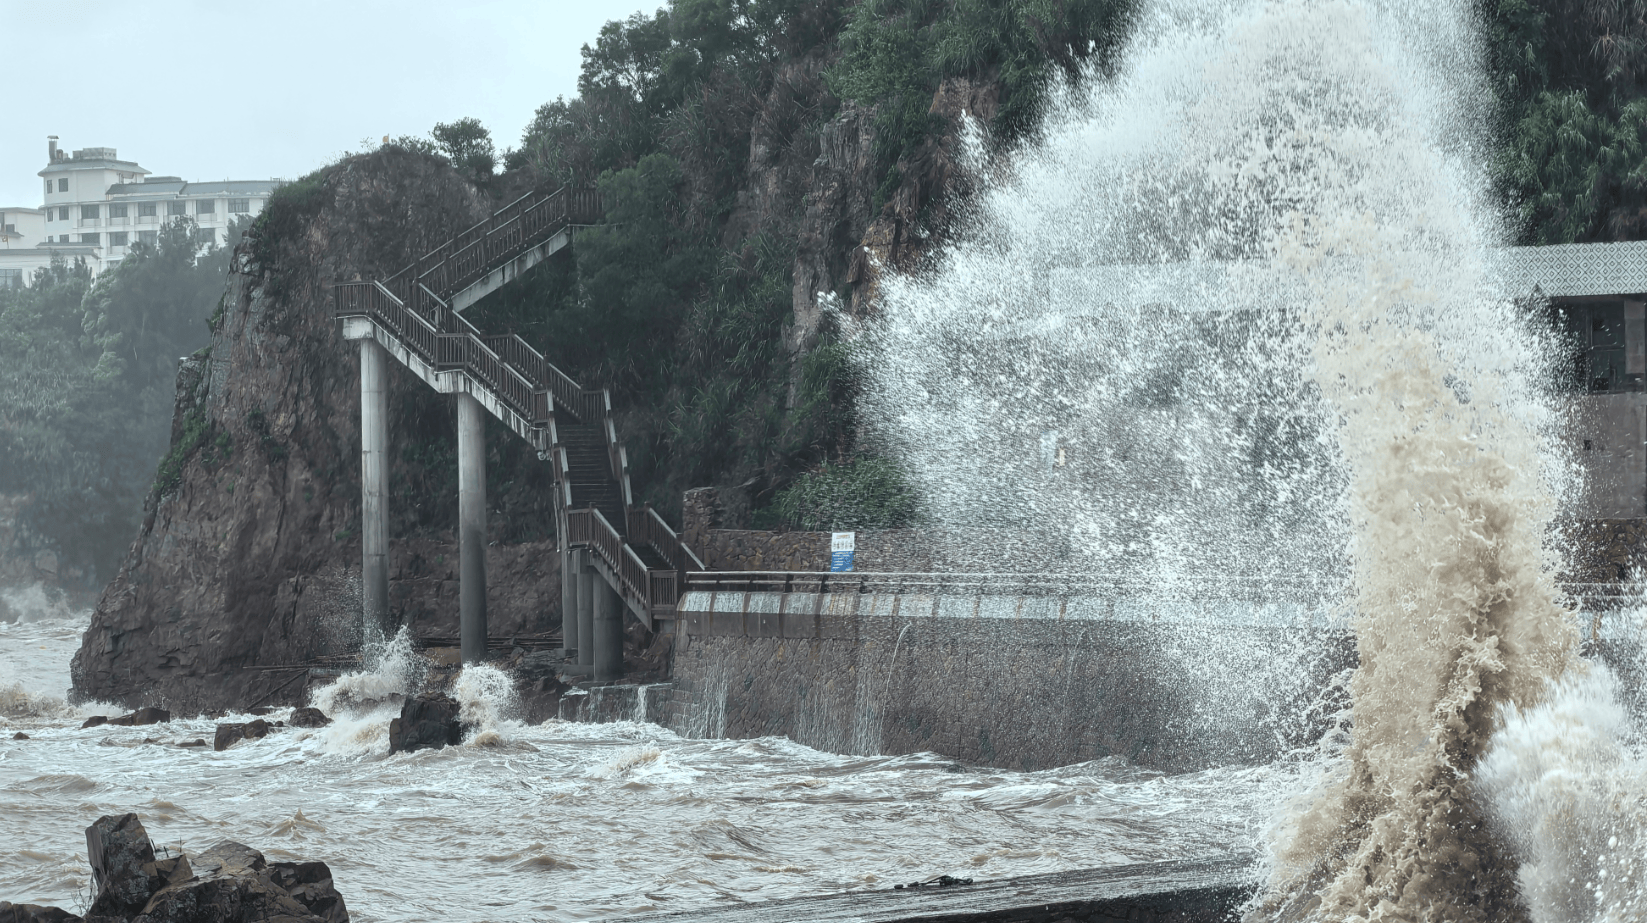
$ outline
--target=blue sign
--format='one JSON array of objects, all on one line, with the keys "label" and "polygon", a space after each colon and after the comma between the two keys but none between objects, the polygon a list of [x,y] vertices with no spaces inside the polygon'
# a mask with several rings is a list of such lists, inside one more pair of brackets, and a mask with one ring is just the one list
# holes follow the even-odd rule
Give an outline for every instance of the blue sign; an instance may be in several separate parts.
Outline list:
[{"label": "blue sign", "polygon": [[831,562],[830,571],[835,572],[848,572],[854,570],[855,547],[855,532],[837,532],[832,534],[831,549]]}]

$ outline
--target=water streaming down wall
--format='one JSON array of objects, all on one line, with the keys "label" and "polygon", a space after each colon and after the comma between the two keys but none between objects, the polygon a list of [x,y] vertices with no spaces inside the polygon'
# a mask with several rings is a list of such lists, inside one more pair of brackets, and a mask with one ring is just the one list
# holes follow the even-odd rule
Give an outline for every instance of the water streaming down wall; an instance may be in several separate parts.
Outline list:
[{"label": "water streaming down wall", "polygon": [[[1159,3],[1147,10],[1122,77],[1069,94],[1037,142],[986,181],[974,224],[922,274],[886,283],[880,312],[859,335],[872,371],[865,404],[882,446],[905,462],[938,522],[989,522],[1042,536],[1001,550],[1024,558],[1054,547],[1107,572],[1139,574],[1169,592],[1194,576],[1304,573],[1342,582],[1339,598],[1361,655],[1349,710],[1354,733],[1308,796],[1282,814],[1259,918],[1509,920],[1592,919],[1568,897],[1537,901],[1537,881],[1601,873],[1562,858],[1617,847],[1618,833],[1598,841],[1602,799],[1509,798],[1471,787],[1471,774],[1497,728],[1595,714],[1597,739],[1623,739],[1599,710],[1561,706],[1572,695],[1604,701],[1600,687],[1549,683],[1581,672],[1574,619],[1557,601],[1549,524],[1574,487],[1573,466],[1546,442],[1558,423],[1546,390],[1551,350],[1486,270],[1503,227],[1486,200],[1486,93],[1469,6],[1460,2],[1257,0],[1245,4]],[[1628,746],[1597,746],[1549,768],[1599,784],[1600,767],[1633,759]],[[1639,912],[1640,878],[1602,916]],[[1065,464],[1046,464],[1042,435],[1057,432]],[[1550,822],[1574,806],[1592,823]],[[1204,676],[1209,684],[1249,681],[1226,673]],[[1498,804],[1490,833],[1481,805]],[[1205,642],[1186,633],[1184,652]]]}]

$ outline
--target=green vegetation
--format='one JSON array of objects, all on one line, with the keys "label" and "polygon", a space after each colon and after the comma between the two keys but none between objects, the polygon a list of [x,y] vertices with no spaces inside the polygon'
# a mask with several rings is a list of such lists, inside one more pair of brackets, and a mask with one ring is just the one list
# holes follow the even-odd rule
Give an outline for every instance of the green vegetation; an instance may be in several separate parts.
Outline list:
[{"label": "green vegetation", "polygon": [[810,477],[799,479],[778,493],[770,509],[760,518],[772,525],[783,525],[809,531],[838,531],[905,527],[917,522],[918,502],[915,490],[895,463],[888,459],[872,456],[861,456],[848,464],[822,464]]},{"label": "green vegetation", "polygon": [[1499,106],[1500,147],[1493,166],[1502,195],[1516,210],[1522,242],[1533,244],[1640,239],[1647,234],[1647,92],[1647,21],[1638,2],[1581,3],[1576,0],[1481,0],[1489,38],[1489,59]]},{"label": "green vegetation", "polygon": [[[38,272],[26,288],[0,291],[0,492],[30,496],[20,515],[27,543],[56,550],[68,566],[81,569],[89,587],[109,577],[136,530],[145,497],[153,487],[175,486],[181,460],[211,437],[203,418],[186,420],[182,440],[167,452],[178,356],[193,353],[207,338],[202,322],[219,302],[227,269],[227,248],[197,248],[192,224],[186,220],[164,227],[155,246],[136,243],[118,266],[93,280],[84,264],[58,261]],[[230,445],[212,445],[211,451],[228,456]],[[165,454],[158,474],[153,466]]]},{"label": "green vegetation", "polygon": [[829,87],[838,96],[875,109],[879,181],[873,206],[876,210],[905,182],[904,169],[929,155],[935,133],[946,127],[929,111],[935,91],[946,77],[967,77],[995,83],[1000,93],[1000,106],[992,126],[994,138],[1009,143],[1034,130],[1042,114],[1049,90],[1056,78],[1076,79],[1088,66],[1107,74],[1113,67],[1136,10],[1135,0],[866,0],[852,8],[839,39],[841,55],[828,72]]},{"label": "green vegetation", "polygon": [[682,489],[711,483],[748,488],[765,521],[785,526],[842,516],[861,528],[907,522],[912,508],[890,499],[896,472],[890,459],[856,462],[855,371],[850,350],[827,317],[815,337],[797,338],[793,313],[796,216],[803,214],[802,188],[791,188],[762,215],[738,211],[752,184],[750,157],[757,131],[770,156],[804,170],[816,158],[821,130],[850,102],[873,112],[878,134],[876,208],[904,182],[923,183],[941,121],[926,114],[942,79],[960,75],[1000,85],[1002,107],[992,129],[1005,142],[1031,131],[1055,80],[1110,66],[1133,13],[1133,0],[823,0],[677,0],[663,9],[607,24],[584,53],[578,98],[544,104],[504,164],[537,184],[599,183],[607,213],[605,222],[577,237],[572,258],[547,267],[478,308],[477,325],[519,332],[575,378],[612,387],[622,407],[632,470],[640,497],[676,514]]}]

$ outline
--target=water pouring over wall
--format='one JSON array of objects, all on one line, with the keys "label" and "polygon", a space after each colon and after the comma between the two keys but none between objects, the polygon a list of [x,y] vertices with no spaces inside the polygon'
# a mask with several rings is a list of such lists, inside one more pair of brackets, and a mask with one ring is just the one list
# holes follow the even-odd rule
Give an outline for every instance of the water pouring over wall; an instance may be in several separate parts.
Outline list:
[{"label": "water pouring over wall", "polygon": [[[1000,553],[1151,577],[1170,608],[1175,588],[1194,576],[1300,574],[1341,583],[1340,605],[1356,634],[1361,665],[1351,684],[1353,735],[1311,793],[1282,817],[1258,918],[1507,920],[1523,917],[1512,856],[1526,860],[1526,840],[1504,832],[1540,812],[1495,810],[1497,836],[1489,834],[1472,774],[1499,725],[1533,713],[1552,681],[1581,671],[1574,618],[1557,601],[1549,525],[1574,485],[1571,465],[1548,440],[1556,425],[1548,338],[1489,274],[1489,250],[1503,243],[1502,221],[1486,202],[1487,96],[1468,7],[1461,3],[1274,1],[1239,5],[1163,3],[1145,12],[1128,66],[1116,81],[1070,92],[1035,143],[993,174],[970,226],[925,272],[893,280],[861,336],[872,373],[867,399],[883,445],[909,466],[939,522],[994,522],[1039,534]],[[1061,440],[1054,464],[1044,462],[1047,432]]]}]

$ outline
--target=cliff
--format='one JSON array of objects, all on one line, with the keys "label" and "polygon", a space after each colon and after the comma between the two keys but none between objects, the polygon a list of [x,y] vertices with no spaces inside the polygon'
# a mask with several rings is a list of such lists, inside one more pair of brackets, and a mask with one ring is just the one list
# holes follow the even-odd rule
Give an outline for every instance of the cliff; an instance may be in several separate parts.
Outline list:
[{"label": "cliff", "polygon": [[[488,210],[490,203],[439,159],[388,148],[348,159],[281,191],[259,228],[261,235],[238,250],[208,355],[182,361],[170,455],[163,461],[142,527],[117,576],[103,591],[73,667],[75,694],[88,699],[165,704],[179,712],[250,705],[290,676],[253,668],[296,663],[357,645],[359,546],[358,354],[337,334],[330,287],[336,282],[391,274]],[[395,467],[394,551],[392,598],[395,616],[424,634],[456,635],[455,467],[451,451],[456,411],[398,367],[391,377],[391,437],[402,451]],[[497,634],[545,630],[559,619],[549,495],[534,455],[507,433],[493,432],[488,469],[498,490],[494,531],[501,540],[489,561],[492,631]]]}]

